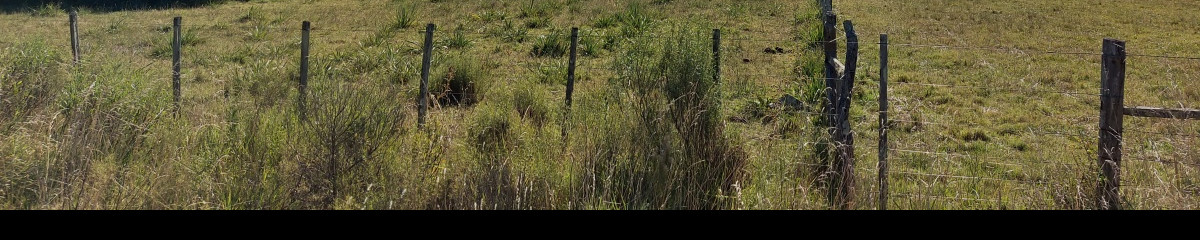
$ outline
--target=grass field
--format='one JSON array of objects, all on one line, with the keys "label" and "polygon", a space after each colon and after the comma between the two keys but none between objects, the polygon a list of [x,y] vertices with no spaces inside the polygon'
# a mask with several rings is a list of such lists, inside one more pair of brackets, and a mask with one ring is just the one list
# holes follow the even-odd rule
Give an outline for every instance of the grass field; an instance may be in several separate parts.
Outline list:
[{"label": "grass field", "polygon": [[[820,169],[824,131],[813,112],[819,112],[821,56],[811,43],[820,31],[817,8],[809,1],[632,1],[544,0],[522,1],[256,0],[164,9],[84,9],[80,11],[81,64],[72,65],[66,12],[54,6],[37,6],[0,15],[0,101],[0,209],[829,209]],[[856,209],[875,209],[877,155],[878,33],[890,34],[891,167],[889,209],[1095,209],[1099,75],[1100,42],[1105,36],[1128,41],[1129,54],[1200,56],[1197,3],[1174,1],[919,1],[834,1],[839,18],[854,21],[862,46],[851,119],[856,135]],[[1200,193],[1195,122],[1127,117],[1122,191],[1127,209],[1195,209]],[[1196,108],[1200,98],[1200,60],[1130,56],[1125,105]],[[434,98],[425,130],[416,126],[423,24],[437,24],[430,90]],[[300,21],[313,21],[312,69],[305,121],[297,113]],[[172,16],[184,17],[182,101],[178,117],[172,114],[170,29]],[[563,108],[570,27],[580,27],[580,55],[572,107]],[[721,80],[713,80],[710,40],[712,28],[722,29]],[[796,112],[775,108],[771,103],[786,93],[797,97],[810,108]]]}]

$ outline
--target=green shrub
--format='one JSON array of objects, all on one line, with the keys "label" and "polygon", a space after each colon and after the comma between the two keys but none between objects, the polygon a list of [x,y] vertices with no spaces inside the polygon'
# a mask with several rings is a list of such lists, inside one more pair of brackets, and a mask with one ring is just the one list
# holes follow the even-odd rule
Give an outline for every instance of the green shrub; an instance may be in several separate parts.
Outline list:
[{"label": "green shrub", "polygon": [[368,83],[360,84],[333,81],[326,81],[313,87],[309,121],[302,124],[305,147],[312,151],[308,158],[297,163],[301,181],[300,191],[294,192],[293,198],[307,208],[332,208],[335,201],[367,188],[372,179],[380,176],[374,173],[385,163],[383,146],[402,134],[400,126],[405,122],[404,105],[393,97],[395,91],[386,85]]}]

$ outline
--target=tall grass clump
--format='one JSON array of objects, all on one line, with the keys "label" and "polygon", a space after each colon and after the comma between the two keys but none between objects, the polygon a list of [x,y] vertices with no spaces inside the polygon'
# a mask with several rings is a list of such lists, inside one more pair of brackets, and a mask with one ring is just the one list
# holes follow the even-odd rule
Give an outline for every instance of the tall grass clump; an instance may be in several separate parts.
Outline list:
[{"label": "tall grass clump", "polygon": [[652,27],[654,23],[654,18],[653,13],[646,9],[643,3],[636,1],[632,1],[628,3],[625,11],[616,13],[614,17],[621,25],[620,31],[621,35],[628,38],[629,37],[641,35]]},{"label": "tall grass clump", "polygon": [[552,114],[552,110],[550,100],[552,98],[549,93],[541,89],[538,85],[531,81],[526,80],[519,83],[517,88],[513,89],[512,96],[512,102],[513,108],[517,114],[522,120],[529,121],[540,129],[543,126],[549,121]]},{"label": "tall grass clump", "polygon": [[468,137],[472,159],[465,180],[472,186],[467,194],[478,209],[548,209],[563,203],[561,195],[566,192],[563,175],[567,172],[558,143],[561,139],[558,131],[543,131],[552,113],[549,103],[550,95],[531,80],[521,80],[511,90],[493,91],[496,95],[474,108],[475,115],[469,120]]},{"label": "tall grass clump", "polygon": [[450,38],[445,40],[445,45],[452,49],[460,49],[469,47],[471,45],[471,41],[467,39],[467,38],[464,32],[464,26],[460,25],[455,28]]},{"label": "tall grass clump", "polygon": [[559,30],[552,30],[549,34],[541,36],[535,40],[533,47],[530,54],[535,57],[552,57],[556,58],[561,57],[567,53],[570,39]]},{"label": "tall grass clump", "polygon": [[413,26],[415,20],[414,7],[410,5],[406,5],[399,7],[395,20],[393,21],[392,28],[395,29],[405,29]]},{"label": "tall grass clump", "polygon": [[[113,184],[136,185],[150,181],[149,172],[168,174],[170,167],[155,163],[151,160],[167,158],[176,150],[159,144],[170,145],[179,144],[169,137],[183,135],[177,128],[161,128],[161,124],[168,114],[170,105],[168,91],[162,91],[161,84],[153,81],[145,71],[133,71],[117,62],[85,67],[72,74],[70,81],[66,81],[54,104],[60,119],[50,122],[51,144],[46,154],[36,158],[40,163],[27,170],[37,177],[26,182],[29,196],[26,204],[40,208],[62,209],[95,208],[102,206],[124,207],[135,206],[149,207],[170,204],[165,201],[158,204],[143,202],[156,195],[161,196],[175,194],[179,191],[162,191],[158,192],[140,191],[112,192],[103,190]],[[164,177],[153,180],[168,182],[175,178]]]},{"label": "tall grass clump", "polygon": [[60,67],[62,59],[59,53],[40,39],[23,43],[9,49],[5,57],[0,60],[7,65],[6,70],[0,72],[0,127],[7,129],[11,123],[31,114],[54,100],[62,87],[64,74]]},{"label": "tall grass clump", "polygon": [[437,103],[442,106],[448,106],[473,105],[482,99],[480,90],[482,85],[484,85],[488,74],[480,60],[462,56],[449,56],[445,61],[438,64],[438,68],[429,82],[429,91],[434,96]]},{"label": "tall grass clump", "polygon": [[814,2],[810,2],[808,7],[801,8],[794,16],[792,32],[795,40],[802,42],[807,43],[808,47],[813,48],[817,47],[821,45],[819,42],[823,39],[823,17],[820,6]]},{"label": "tall grass clump", "polygon": [[489,35],[493,37],[498,37],[505,42],[512,43],[522,43],[526,41],[528,37],[528,29],[520,27],[515,24],[510,20],[504,18],[503,24],[496,28],[493,28],[488,31]]},{"label": "tall grass clump", "polygon": [[[600,141],[589,147],[601,150],[584,166],[586,172],[583,185],[593,197],[603,202],[616,202],[620,208],[647,209],[711,209],[730,208],[732,204],[727,197],[734,194],[736,184],[743,180],[747,156],[744,151],[725,135],[720,112],[720,90],[714,76],[711,59],[711,42],[700,28],[683,26],[673,31],[668,40],[651,44],[642,38],[616,62],[618,78],[610,82],[610,96],[624,105],[620,110],[610,111]],[[615,97],[628,96],[626,101]],[[607,179],[598,182],[587,179]]]}]

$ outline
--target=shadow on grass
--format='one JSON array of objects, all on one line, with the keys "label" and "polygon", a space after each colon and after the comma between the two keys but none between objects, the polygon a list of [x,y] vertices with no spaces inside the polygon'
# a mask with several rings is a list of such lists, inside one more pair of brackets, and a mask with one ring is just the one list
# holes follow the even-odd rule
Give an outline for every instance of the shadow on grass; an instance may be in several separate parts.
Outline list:
[{"label": "shadow on grass", "polygon": [[18,13],[32,13],[43,9],[49,7],[61,8],[62,10],[77,9],[86,9],[96,12],[110,12],[132,10],[174,8],[179,8],[200,7],[208,5],[230,2],[244,2],[248,0],[4,0],[0,2],[0,12],[7,14]]}]

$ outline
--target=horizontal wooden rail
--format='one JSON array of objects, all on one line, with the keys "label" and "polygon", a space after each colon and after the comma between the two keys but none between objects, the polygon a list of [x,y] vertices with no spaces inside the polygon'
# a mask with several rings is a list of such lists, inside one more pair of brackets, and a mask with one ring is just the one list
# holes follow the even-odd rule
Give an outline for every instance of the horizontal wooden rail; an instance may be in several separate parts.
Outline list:
[{"label": "horizontal wooden rail", "polygon": [[1200,120],[1200,110],[1194,109],[1170,109],[1150,107],[1142,107],[1128,107],[1124,108],[1124,115],[1127,115],[1141,117],[1165,118],[1176,119],[1185,119]]}]

